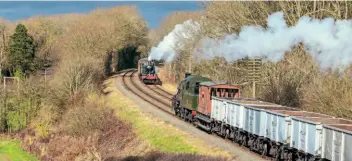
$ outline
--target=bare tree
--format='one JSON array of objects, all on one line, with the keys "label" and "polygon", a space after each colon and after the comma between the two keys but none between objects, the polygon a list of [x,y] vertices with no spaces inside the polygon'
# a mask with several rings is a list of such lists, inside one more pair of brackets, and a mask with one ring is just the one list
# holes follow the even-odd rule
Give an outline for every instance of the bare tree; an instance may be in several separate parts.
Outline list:
[{"label": "bare tree", "polygon": [[0,44],[1,42],[0,47],[0,79],[3,75],[2,74],[4,65],[6,58],[5,59],[6,43],[6,27],[5,23],[1,22],[0,23],[0,41],[1,39]]}]

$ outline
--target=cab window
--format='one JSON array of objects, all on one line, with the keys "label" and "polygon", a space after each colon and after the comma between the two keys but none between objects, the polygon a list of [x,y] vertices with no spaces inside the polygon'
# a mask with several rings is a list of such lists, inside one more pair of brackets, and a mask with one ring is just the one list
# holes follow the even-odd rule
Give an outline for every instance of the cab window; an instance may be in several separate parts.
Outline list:
[{"label": "cab window", "polygon": [[194,90],[194,94],[198,95],[199,93],[199,89],[200,83],[198,82],[196,82]]}]

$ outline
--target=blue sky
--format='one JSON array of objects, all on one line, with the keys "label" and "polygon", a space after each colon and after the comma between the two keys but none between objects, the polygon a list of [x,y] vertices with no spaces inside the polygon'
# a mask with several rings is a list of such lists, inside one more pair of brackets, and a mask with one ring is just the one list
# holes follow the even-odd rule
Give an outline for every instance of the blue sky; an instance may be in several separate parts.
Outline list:
[{"label": "blue sky", "polygon": [[0,1],[0,16],[11,21],[15,21],[21,19],[25,19],[32,16],[39,15],[48,15],[68,13],[87,13],[93,10],[98,7],[108,8],[119,5],[130,4],[136,4],[141,14],[148,23],[149,27],[154,28],[158,26],[160,21],[168,14],[175,11],[190,11],[201,10],[200,2],[192,1],[194,2],[176,1],[139,1],[135,2],[131,1],[104,1],[106,2],[98,1],[88,1],[84,2],[80,1],[71,2],[65,1],[35,1],[31,2],[25,1],[21,2],[17,1],[12,2],[6,1]]}]

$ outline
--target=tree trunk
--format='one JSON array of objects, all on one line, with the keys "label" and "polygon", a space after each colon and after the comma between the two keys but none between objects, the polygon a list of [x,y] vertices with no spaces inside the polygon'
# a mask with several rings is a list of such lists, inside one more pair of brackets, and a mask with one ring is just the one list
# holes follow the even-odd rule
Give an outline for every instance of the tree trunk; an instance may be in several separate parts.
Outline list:
[{"label": "tree trunk", "polygon": [[3,57],[3,51],[0,51],[0,78],[2,78],[3,74],[2,76],[2,71]]}]

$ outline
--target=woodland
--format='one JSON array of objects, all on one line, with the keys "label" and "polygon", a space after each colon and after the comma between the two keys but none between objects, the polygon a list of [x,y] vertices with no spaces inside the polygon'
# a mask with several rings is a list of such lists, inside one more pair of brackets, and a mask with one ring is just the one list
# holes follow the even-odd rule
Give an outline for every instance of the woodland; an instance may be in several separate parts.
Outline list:
[{"label": "woodland", "polygon": [[[249,97],[253,95],[251,75],[249,71],[251,59],[246,59],[230,63],[219,57],[196,64],[193,53],[197,43],[202,37],[219,38],[232,33],[239,33],[243,25],[260,25],[265,27],[267,16],[277,11],[283,11],[285,19],[289,25],[294,25],[301,16],[309,16],[320,19],[331,17],[335,19],[352,19],[352,2],[295,1],[281,2],[212,2],[202,3],[204,10],[195,12],[182,11],[171,13],[163,19],[159,27],[152,29],[147,28],[146,22],[138,12],[136,6],[120,6],[108,9],[97,9],[87,14],[72,14],[32,17],[28,19],[15,22],[10,22],[4,19],[0,19],[0,76],[2,85],[0,87],[0,129],[2,133],[27,134],[33,133],[40,136],[38,140],[28,140],[24,142],[39,142],[35,144],[24,145],[24,149],[34,154],[43,161],[53,157],[57,160],[63,160],[79,155],[88,153],[85,148],[77,149],[70,147],[78,144],[87,147],[86,138],[98,140],[101,136],[114,127],[122,126],[127,132],[130,127],[114,115],[110,108],[100,103],[96,100],[88,99],[94,96],[98,98],[104,95],[102,91],[103,81],[121,70],[135,67],[139,58],[147,57],[152,47],[157,45],[176,25],[190,19],[201,22],[202,32],[195,34],[190,38],[179,37],[179,41],[183,43],[182,48],[176,48],[177,56],[174,61],[165,65],[161,70],[160,75],[163,81],[176,86],[183,79],[185,71],[209,77],[216,81],[227,81],[242,88],[242,96]],[[286,54],[284,59],[278,63],[266,62],[261,64],[256,77],[257,84],[255,89],[256,97],[266,101],[350,119],[352,118],[352,82],[350,68],[341,74],[333,71],[321,71],[316,63],[309,55],[303,46],[297,46],[290,52]],[[108,154],[102,150],[90,150],[89,156],[103,156]],[[54,149],[55,144],[59,144],[60,139],[67,142],[68,148]],[[43,149],[37,148],[44,144],[51,144],[46,147],[46,154],[41,154]],[[68,137],[77,139],[70,142]],[[57,139],[57,142],[47,141]],[[91,135],[96,131],[98,135]]]}]

